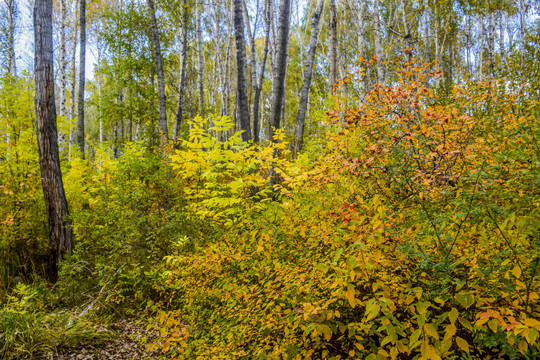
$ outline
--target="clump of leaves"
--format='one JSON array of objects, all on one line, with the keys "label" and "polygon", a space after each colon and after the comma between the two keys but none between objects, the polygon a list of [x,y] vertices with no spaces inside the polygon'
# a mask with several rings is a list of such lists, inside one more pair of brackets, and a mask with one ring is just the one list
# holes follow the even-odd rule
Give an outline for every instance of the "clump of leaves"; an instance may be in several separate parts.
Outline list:
[{"label": "clump of leaves", "polygon": [[[281,202],[251,202],[246,192],[227,192],[242,205],[233,223],[207,216],[208,221],[223,225],[223,241],[199,244],[182,253],[167,257],[160,287],[169,309],[159,314],[156,327],[161,331],[161,341],[152,345],[181,358],[209,358],[226,354],[232,358],[357,358],[374,359],[397,358],[510,358],[538,356],[540,323],[538,310],[540,266],[538,217],[540,201],[538,141],[540,130],[536,114],[540,101],[527,93],[526,86],[509,88],[503,81],[478,81],[454,87],[443,100],[427,84],[441,73],[428,65],[412,64],[392,86],[376,86],[362,101],[343,98],[329,114],[328,122],[339,130],[329,135],[326,147],[296,163],[273,159],[284,181]],[[205,209],[222,187],[241,173],[221,178],[216,169],[236,169],[245,158],[217,152],[207,161],[201,148],[213,149],[212,141],[199,146],[200,155],[182,152],[182,158],[197,164],[192,172],[178,157],[178,176],[197,186],[190,207]],[[347,82],[363,81],[361,71],[346,78]],[[259,178],[257,185],[265,181],[267,174],[253,171]],[[235,151],[242,153],[241,143]]]}]

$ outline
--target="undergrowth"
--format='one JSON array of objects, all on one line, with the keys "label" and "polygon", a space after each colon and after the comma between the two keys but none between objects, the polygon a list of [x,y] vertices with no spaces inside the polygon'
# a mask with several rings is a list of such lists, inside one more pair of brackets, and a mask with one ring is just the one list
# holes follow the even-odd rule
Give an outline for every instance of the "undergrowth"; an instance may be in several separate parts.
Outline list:
[{"label": "undergrowth", "polygon": [[[427,65],[417,64],[399,73],[399,80],[389,86],[375,86],[363,99],[338,91],[318,138],[308,141],[306,150],[293,160],[282,132],[277,143],[246,144],[229,119],[192,119],[188,140],[151,149],[143,142],[126,143],[115,158],[110,144],[96,145],[91,159],[74,158],[63,162],[64,180],[76,239],[73,256],[63,262],[58,284],[24,285],[39,275],[40,257],[46,253],[46,228],[42,213],[34,134],[20,130],[17,142],[0,148],[1,155],[15,160],[0,162],[2,172],[0,254],[3,261],[0,288],[0,347],[3,358],[32,358],[61,347],[71,347],[88,341],[103,342],[115,336],[96,325],[103,320],[142,315],[160,336],[147,346],[164,351],[166,358],[207,359],[456,359],[537,358],[539,354],[540,315],[538,311],[540,266],[540,200],[539,101],[521,84],[492,80],[471,82],[449,89],[443,97],[430,85],[441,73]],[[358,72],[343,78],[350,88],[364,77],[361,63]],[[271,193],[267,186],[271,172],[276,172],[281,184]],[[21,130],[34,122],[28,110],[19,124],[9,123]],[[27,83],[11,85],[32,93]],[[25,109],[13,96],[12,103]]]}]

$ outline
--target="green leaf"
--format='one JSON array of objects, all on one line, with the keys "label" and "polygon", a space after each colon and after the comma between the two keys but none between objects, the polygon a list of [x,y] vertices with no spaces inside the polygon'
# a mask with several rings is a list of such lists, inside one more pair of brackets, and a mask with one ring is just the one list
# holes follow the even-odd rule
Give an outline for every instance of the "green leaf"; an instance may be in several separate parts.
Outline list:
[{"label": "green leaf", "polygon": [[456,295],[456,299],[463,307],[468,308],[474,303],[474,298],[472,294],[471,294],[465,293],[467,294],[458,294]]},{"label": "green leaf", "polygon": [[448,314],[449,319],[452,324],[454,324],[459,314],[458,310],[456,308],[452,308],[450,312]]}]

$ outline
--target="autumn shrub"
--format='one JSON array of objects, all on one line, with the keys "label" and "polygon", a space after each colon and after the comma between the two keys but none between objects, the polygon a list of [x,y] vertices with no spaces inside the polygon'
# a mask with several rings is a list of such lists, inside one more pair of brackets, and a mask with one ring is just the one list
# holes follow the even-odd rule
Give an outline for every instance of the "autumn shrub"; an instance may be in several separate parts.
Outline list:
[{"label": "autumn shrub", "polygon": [[95,158],[91,161],[74,158],[65,177],[66,193],[70,205],[76,239],[73,258],[67,260],[62,269],[64,287],[71,295],[65,298],[76,301],[75,297],[84,293],[84,289],[100,289],[105,286],[109,297],[105,302],[136,304],[141,298],[145,298],[151,289],[148,278],[151,265],[167,254],[173,242],[180,234],[179,230],[183,227],[185,220],[182,213],[181,188],[171,181],[168,164],[162,159],[160,154],[149,149],[142,143],[134,142],[125,144],[121,157],[115,159],[109,149],[104,146],[97,150]]},{"label": "autumn shrub", "polygon": [[40,258],[47,253],[48,235],[45,209],[41,187],[37,143],[35,131],[35,117],[33,99],[33,86],[29,80],[6,75],[0,78],[0,238],[0,300],[4,299],[6,294],[5,290],[15,284],[13,280],[16,276],[30,278],[35,270],[39,272],[41,263]]},{"label": "autumn shrub", "polygon": [[[296,163],[260,158],[261,169],[271,161],[284,180],[280,202],[250,200],[247,191],[229,193],[238,199],[226,204],[238,204],[235,221],[206,218],[225,229],[221,240],[197,245],[166,258],[157,286],[166,300],[154,326],[161,331],[161,341],[150,345],[168,351],[172,358],[249,358],[256,359],[355,358],[364,359],[409,358],[437,359],[446,358],[534,358],[539,356],[538,339],[540,325],[538,309],[539,261],[539,209],[538,102],[522,87],[510,89],[503,80],[476,81],[453,87],[443,98],[425,84],[441,72],[420,63],[399,72],[400,80],[388,86],[376,85],[364,99],[338,101],[327,117],[330,124],[340,129],[329,135],[326,146]],[[177,160],[177,176],[202,190],[225,187],[234,177],[186,176],[190,154]],[[219,154],[211,161],[199,161],[197,169],[219,168],[236,169],[248,156],[228,157]],[[192,198],[192,207],[199,207],[206,217],[211,195],[205,199]],[[260,177],[251,181],[264,183],[267,172],[234,173],[238,180],[250,174]],[[362,71],[348,77],[349,82],[362,81]]]}]

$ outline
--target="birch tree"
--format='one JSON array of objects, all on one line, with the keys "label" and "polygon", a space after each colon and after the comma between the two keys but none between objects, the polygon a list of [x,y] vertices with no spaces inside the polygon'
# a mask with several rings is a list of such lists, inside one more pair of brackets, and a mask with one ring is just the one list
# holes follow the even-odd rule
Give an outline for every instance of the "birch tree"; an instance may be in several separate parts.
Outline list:
[{"label": "birch tree", "polygon": [[178,99],[176,119],[175,123],[173,139],[177,140],[180,134],[180,130],[181,124],[183,118],[184,102],[184,97],[186,80],[187,60],[187,49],[188,29],[187,27],[188,17],[187,0],[182,0],[182,21],[181,44],[180,79]]},{"label": "birch tree", "polygon": [[334,86],[337,80],[336,71],[337,73],[337,20],[336,5],[335,0],[330,0],[329,13],[329,27],[330,35],[329,39],[330,55],[329,86],[330,94],[334,94]]},{"label": "birch tree", "polygon": [[264,15],[265,19],[265,40],[264,44],[263,57],[261,65],[261,70],[258,81],[254,91],[253,118],[253,124],[254,142],[259,142],[259,107],[262,89],[263,88],[264,76],[267,60],[269,50],[270,36],[271,19],[270,8],[270,0],[266,0],[265,5]]},{"label": "birch tree", "polygon": [[382,57],[383,55],[381,41],[380,19],[379,8],[379,0],[375,0],[373,8],[373,17],[374,39],[375,52],[377,59],[376,58],[377,68],[377,80],[379,84],[383,84],[384,80],[384,70],[382,62]]},{"label": "birch tree", "polygon": [[168,139],[167,116],[166,109],[166,98],[165,91],[164,76],[160,43],[160,38],[155,13],[155,6],[153,0],[147,0],[147,6],[148,6],[151,23],[151,30],[154,54],[154,58],[158,83],[159,118],[160,128],[164,140],[167,141]]},{"label": "birch tree", "polygon": [[318,0],[317,6],[313,15],[311,25],[311,31],[309,47],[304,73],[303,83],[300,95],[300,100],[298,114],[297,114],[294,140],[294,147],[295,153],[299,153],[303,145],[303,141],[306,113],[309,100],[309,93],[311,85],[311,80],[314,62],[318,39],[318,28],[320,17],[324,4],[324,0]]},{"label": "birch tree", "polygon": [[0,46],[1,58],[3,58],[3,64],[2,66],[4,71],[14,76],[17,75],[15,51],[15,35],[18,17],[19,13],[16,1],[14,0],[2,0],[3,3],[1,8],[0,15],[3,19],[0,22]]},{"label": "birch tree", "polygon": [[204,64],[202,50],[202,39],[201,16],[201,5],[198,1],[195,6],[196,26],[196,38],[197,52],[198,76],[197,80],[199,95],[199,111],[201,116],[204,117],[205,115],[205,110],[204,87],[204,71],[203,73]]},{"label": "birch tree", "polygon": [[86,52],[86,0],[80,0],[80,41],[79,70],[79,85],[78,102],[77,143],[82,157],[84,157],[85,145],[84,105],[85,87],[85,68],[86,60],[85,62]]}]

